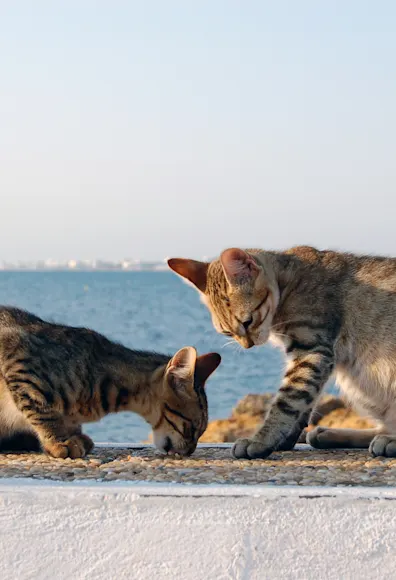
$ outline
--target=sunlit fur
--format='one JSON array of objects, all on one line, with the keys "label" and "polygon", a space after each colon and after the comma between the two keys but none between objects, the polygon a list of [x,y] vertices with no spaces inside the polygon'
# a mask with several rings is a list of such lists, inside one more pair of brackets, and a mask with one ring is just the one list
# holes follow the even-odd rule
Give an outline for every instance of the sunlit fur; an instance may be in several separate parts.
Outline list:
[{"label": "sunlit fur", "polygon": [[93,441],[81,431],[82,424],[98,420],[110,413],[130,411],[140,414],[153,428],[155,443],[162,452],[188,455],[194,451],[198,440],[206,428],[208,419],[207,401],[204,387],[207,379],[220,363],[220,356],[214,352],[198,357],[194,347],[184,347],[172,357],[152,352],[135,351],[109,340],[95,331],[49,323],[30,313],[14,308],[0,307],[0,448],[4,450],[15,449],[36,450],[41,448],[54,457],[82,457],[92,449]]},{"label": "sunlit fur", "polygon": [[232,248],[223,252],[220,257],[209,264],[196,264],[190,273],[188,260],[173,259],[168,262],[174,271],[196,285],[211,314],[216,331],[232,335],[245,349],[269,341],[285,351],[287,358],[285,375],[278,394],[263,425],[251,440],[246,439],[236,442],[233,452],[236,457],[266,457],[275,449],[291,448],[297,440],[325,383],[333,373],[342,391],[357,409],[377,422],[379,429],[358,434],[354,431],[330,432],[320,428],[309,435],[309,442],[318,447],[345,446],[369,446],[373,455],[396,456],[396,259],[356,255],[330,251],[322,251],[309,247],[298,247],[282,252]]}]

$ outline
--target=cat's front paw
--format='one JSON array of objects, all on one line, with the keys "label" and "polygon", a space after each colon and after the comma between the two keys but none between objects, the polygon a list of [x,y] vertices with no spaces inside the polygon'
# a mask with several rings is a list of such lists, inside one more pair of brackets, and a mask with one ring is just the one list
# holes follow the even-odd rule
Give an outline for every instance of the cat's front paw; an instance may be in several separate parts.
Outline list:
[{"label": "cat's front paw", "polygon": [[63,458],[61,459],[69,458],[73,459],[82,458],[93,449],[93,442],[86,434],[72,435],[70,438],[64,441],[52,441],[47,443],[44,447],[46,452],[51,456],[55,458]]},{"label": "cat's front paw", "polygon": [[396,436],[388,435],[382,435],[380,434],[375,436],[371,442],[369,447],[369,451],[373,457],[396,457]]},{"label": "cat's front paw", "polygon": [[232,450],[232,454],[234,458],[239,459],[249,459],[266,458],[274,451],[274,447],[270,447],[266,444],[258,440],[252,439],[238,439],[234,444]]}]

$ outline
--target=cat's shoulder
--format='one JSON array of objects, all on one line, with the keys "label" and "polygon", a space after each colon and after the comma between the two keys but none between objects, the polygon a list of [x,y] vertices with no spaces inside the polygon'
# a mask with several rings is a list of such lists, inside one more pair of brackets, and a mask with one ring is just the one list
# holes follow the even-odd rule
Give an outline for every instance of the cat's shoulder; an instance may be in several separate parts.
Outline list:
[{"label": "cat's shoulder", "polygon": [[42,325],[46,324],[44,320],[37,316],[25,310],[11,306],[0,305],[0,327],[4,328],[9,327],[21,326],[34,325]]},{"label": "cat's shoulder", "polygon": [[360,257],[350,253],[342,252],[330,249],[326,249],[322,250],[312,246],[300,245],[291,248],[282,253],[289,255],[294,255],[300,260],[304,262],[317,263],[325,266],[338,265],[345,265],[354,263],[359,261]]},{"label": "cat's shoulder", "polygon": [[316,248],[311,246],[305,245],[299,245],[286,250],[284,253],[288,255],[294,255],[304,260],[311,261],[318,261],[320,257],[322,252]]}]

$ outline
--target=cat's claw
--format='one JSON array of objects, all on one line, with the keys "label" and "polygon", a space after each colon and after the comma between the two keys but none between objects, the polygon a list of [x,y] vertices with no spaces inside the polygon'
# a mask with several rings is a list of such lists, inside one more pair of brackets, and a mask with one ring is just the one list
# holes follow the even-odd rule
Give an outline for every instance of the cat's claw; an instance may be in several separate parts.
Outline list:
[{"label": "cat's claw", "polygon": [[396,457],[396,436],[377,434],[373,439],[370,444],[369,451],[373,457]]},{"label": "cat's claw", "polygon": [[267,445],[266,444],[254,439],[238,439],[235,443],[232,449],[232,454],[234,458],[241,459],[252,459],[265,458],[269,456],[274,450],[274,448]]}]

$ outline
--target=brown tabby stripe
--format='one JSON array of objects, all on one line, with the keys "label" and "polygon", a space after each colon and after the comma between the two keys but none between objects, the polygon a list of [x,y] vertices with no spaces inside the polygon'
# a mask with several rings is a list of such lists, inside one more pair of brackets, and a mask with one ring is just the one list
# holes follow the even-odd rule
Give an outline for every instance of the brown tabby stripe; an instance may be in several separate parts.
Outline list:
[{"label": "brown tabby stripe", "polygon": [[70,407],[69,397],[67,395],[67,389],[64,384],[60,383],[58,385],[57,391],[54,391],[58,393],[60,398],[62,402],[63,408],[64,413],[67,413],[69,411]]},{"label": "brown tabby stripe", "polygon": [[269,295],[269,291],[268,290],[264,298],[259,304],[258,306],[253,309],[253,312],[255,312],[261,308],[261,307],[266,301]]},{"label": "brown tabby stripe", "polygon": [[290,353],[296,350],[299,351],[312,351],[314,350],[316,346],[320,346],[316,343],[304,343],[299,341],[295,339],[292,339],[289,346],[287,348],[285,352]]},{"label": "brown tabby stripe", "polygon": [[[65,381],[71,393],[75,393],[78,389],[79,386],[78,381],[78,377],[73,377],[68,374],[66,374],[65,379]],[[94,381],[89,390],[87,394],[88,400],[92,399],[94,395],[95,391],[95,381]]]},{"label": "brown tabby stripe", "polygon": [[34,400],[26,393],[20,392],[17,396],[18,401],[20,402],[20,406],[21,408],[29,411],[34,409],[36,405]]},{"label": "brown tabby stripe", "polygon": [[286,401],[283,399],[277,401],[277,407],[285,414],[289,416],[297,417],[300,415],[300,411],[295,409],[295,408]]},{"label": "brown tabby stripe", "polygon": [[325,355],[329,356],[333,356],[333,348],[324,344],[316,342],[314,343],[307,343],[301,342],[296,339],[292,339],[290,345],[286,348],[286,352],[290,353],[294,351],[302,351],[316,353]]},{"label": "brown tabby stripe", "polygon": [[9,364],[4,366],[3,372],[6,376],[7,375],[9,371],[17,365],[21,364],[24,367],[29,367],[33,366],[34,362],[31,358],[18,358],[10,361]]},{"label": "brown tabby stripe", "polygon": [[299,386],[304,386],[307,384],[307,380],[306,378],[292,375],[293,376],[288,375],[290,376],[286,377],[288,379],[288,383],[290,386],[301,387]]},{"label": "brown tabby stripe", "polygon": [[54,391],[54,386],[49,376],[43,371],[37,372],[32,368],[28,368],[24,369],[19,369],[14,376],[21,377],[24,382],[24,377],[28,377],[33,378],[37,380],[39,384],[45,382],[50,389]]},{"label": "brown tabby stripe", "polygon": [[95,379],[94,370],[92,370],[96,367],[91,368],[90,364],[89,366],[88,364],[87,372],[87,376],[86,387],[85,387],[90,398],[94,397],[95,385]]},{"label": "brown tabby stripe", "polygon": [[118,392],[117,395],[115,403],[115,410],[118,410],[123,403],[125,405],[128,399],[129,393],[127,389],[123,387],[121,387]]},{"label": "brown tabby stripe", "polygon": [[101,403],[102,408],[105,413],[108,413],[109,409],[109,401],[108,399],[109,389],[112,384],[112,382],[111,378],[107,375],[105,375],[101,382],[99,386],[100,397]]},{"label": "brown tabby stripe", "polygon": [[309,387],[309,386],[315,389],[316,391],[319,387],[320,383],[320,379],[315,380],[315,376],[311,379],[299,377],[288,378],[287,386],[291,388],[295,388],[301,390],[301,387]]},{"label": "brown tabby stripe", "polygon": [[159,419],[156,424],[152,426],[153,431],[154,431],[159,428],[164,419],[164,415],[162,412],[159,418]]},{"label": "brown tabby stripe", "polygon": [[290,400],[303,400],[308,405],[313,402],[314,398],[306,389],[295,389],[292,385],[287,387],[281,387],[279,392],[285,393]]},{"label": "brown tabby stripe", "polygon": [[318,384],[308,380],[300,385],[290,384],[284,385],[280,387],[279,391],[291,397],[296,396],[294,397],[298,399],[301,395],[300,394],[304,392],[309,393],[309,389],[301,387],[309,386],[313,387],[316,392]]},{"label": "brown tabby stripe", "polygon": [[286,372],[285,377],[288,377],[295,373],[299,370],[304,369],[309,369],[313,372],[315,373],[319,373],[320,369],[317,365],[306,360],[303,360],[299,362],[297,358],[296,360],[293,361],[293,367]]},{"label": "brown tabby stripe", "polygon": [[32,418],[32,422],[45,424],[47,425],[54,424],[58,423],[58,418],[56,414],[50,415],[52,414],[44,415],[45,414],[37,415],[35,413],[35,416],[33,420]]},{"label": "brown tabby stripe", "polygon": [[164,406],[168,411],[177,416],[178,416],[184,420],[189,423],[193,422],[192,421],[189,417],[187,417],[179,411],[176,410],[172,408],[166,403],[165,402]]},{"label": "brown tabby stripe", "polygon": [[203,388],[199,388],[199,386],[195,386],[194,389],[197,395],[198,402],[201,414],[200,430],[204,430],[206,427],[206,425],[208,418],[207,402],[206,395]]},{"label": "brown tabby stripe", "polygon": [[24,386],[29,386],[41,394],[49,405],[53,404],[54,400],[53,393],[44,388],[31,380],[23,377],[19,379],[18,377],[7,381],[7,385],[11,390],[15,390],[19,389]]},{"label": "brown tabby stripe", "polygon": [[332,359],[334,355],[334,349],[333,345],[325,344],[327,343],[322,342],[322,343],[315,347],[315,353],[318,353],[323,355],[324,356]]},{"label": "brown tabby stripe", "polygon": [[177,432],[183,437],[184,437],[184,435],[176,425],[169,419],[165,413],[164,414],[164,419],[171,425],[173,429]]}]

